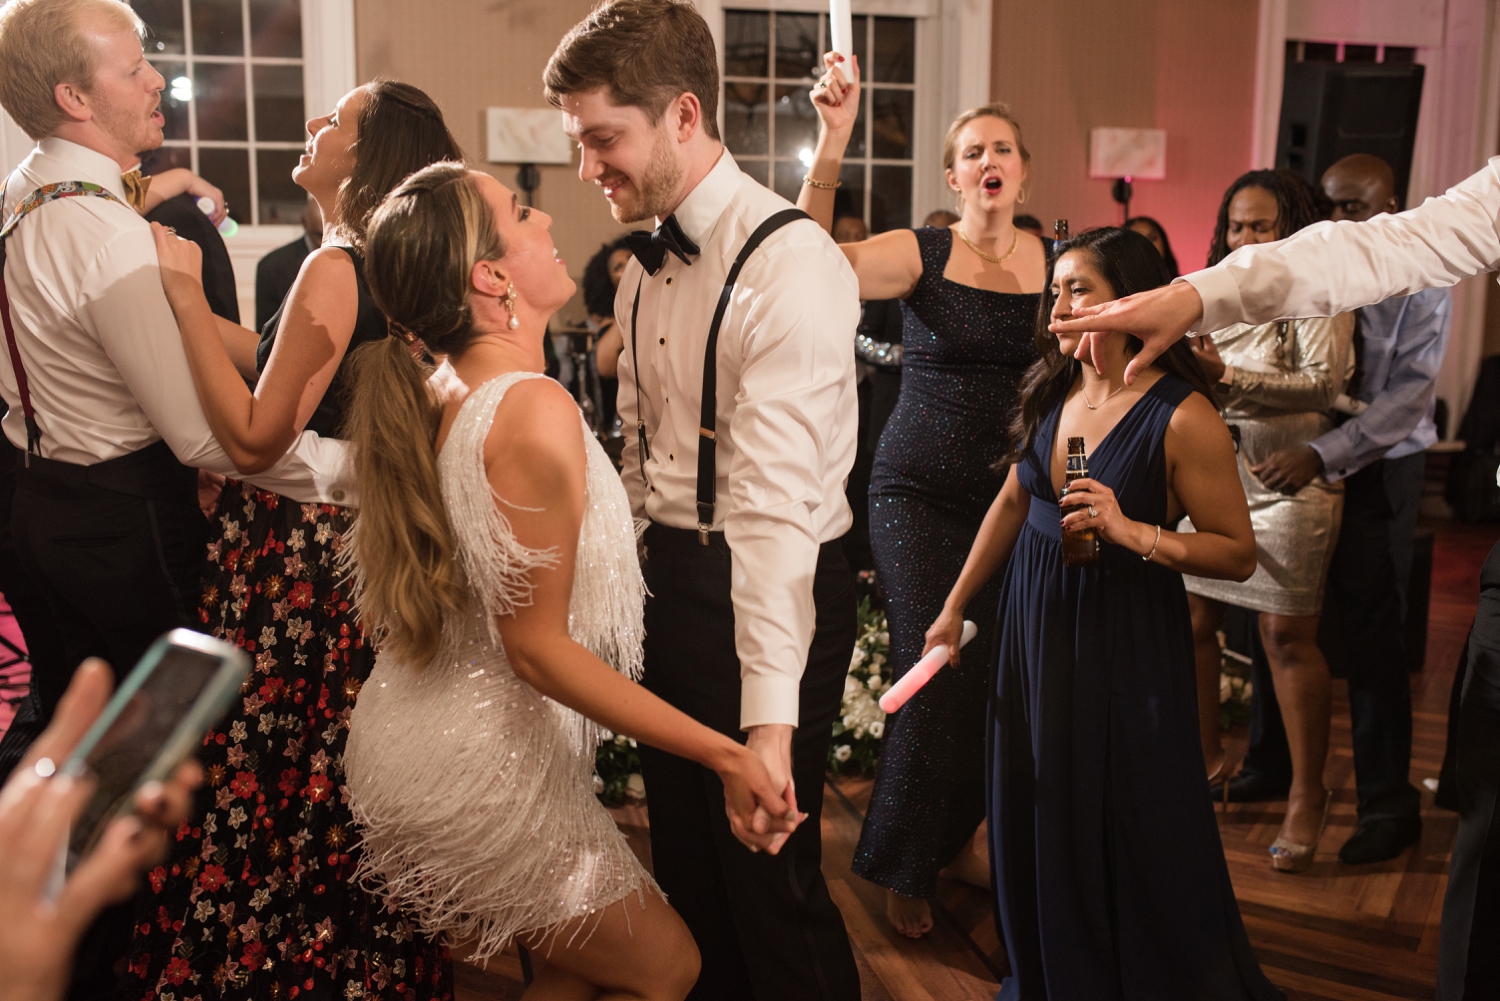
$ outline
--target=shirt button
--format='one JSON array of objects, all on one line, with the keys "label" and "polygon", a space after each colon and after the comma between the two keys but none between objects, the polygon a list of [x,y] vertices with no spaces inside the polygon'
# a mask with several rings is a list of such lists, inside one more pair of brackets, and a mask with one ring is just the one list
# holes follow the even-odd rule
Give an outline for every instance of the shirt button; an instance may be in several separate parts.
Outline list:
[{"label": "shirt button", "polygon": [[671,285],[673,281],[673,277],[668,277],[665,282],[666,285]]},{"label": "shirt button", "polygon": [[342,502],[345,497],[345,492],[341,489],[334,489],[331,494],[332,499],[336,502]]},{"label": "shirt button", "polygon": [[675,455],[670,453],[669,454],[669,461],[675,461]]},{"label": "shirt button", "polygon": [[659,345],[664,345],[665,343],[665,339],[666,338],[663,337],[659,338]]}]

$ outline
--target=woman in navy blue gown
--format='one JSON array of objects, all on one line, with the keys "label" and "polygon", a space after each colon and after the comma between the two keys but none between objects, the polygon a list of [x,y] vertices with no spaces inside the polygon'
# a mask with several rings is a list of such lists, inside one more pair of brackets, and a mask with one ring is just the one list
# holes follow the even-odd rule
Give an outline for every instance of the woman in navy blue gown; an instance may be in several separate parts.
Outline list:
[{"label": "woman in navy blue gown", "polygon": [[[1182,574],[1243,580],[1255,570],[1255,544],[1228,430],[1209,398],[1213,390],[1184,341],[1127,386],[1122,372],[1137,343],[1119,334],[1107,342],[1100,371],[1071,357],[1078,337],[1048,333],[1048,318],[1166,283],[1161,259],[1147,239],[1128,230],[1106,229],[1084,233],[1060,247],[1038,319],[1037,340],[1042,357],[1027,375],[1012,432],[1012,473],[992,506],[942,614],[928,632],[928,646],[956,642],[965,605],[1008,557],[1000,605],[994,689],[990,693],[989,831],[998,907],[1013,975],[1002,985],[1001,999],[1272,999],[1280,996],[1259,969],[1240,919],[1214,817],[1198,736],[1192,634]],[[1093,566],[1067,567],[1061,558],[1064,533],[1095,529],[1102,549]],[[1062,499],[1067,439],[1080,435],[1089,449],[1088,472]],[[1179,534],[1172,529],[1188,513],[1199,532]]]}]

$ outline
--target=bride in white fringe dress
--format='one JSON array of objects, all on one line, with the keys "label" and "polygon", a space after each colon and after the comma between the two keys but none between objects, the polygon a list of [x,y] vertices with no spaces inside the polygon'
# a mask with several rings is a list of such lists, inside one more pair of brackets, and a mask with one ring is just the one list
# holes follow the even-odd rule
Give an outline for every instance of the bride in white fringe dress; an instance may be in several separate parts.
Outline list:
[{"label": "bride in white fringe dress", "polygon": [[[485,960],[519,938],[539,960],[528,999],[622,993],[645,998],[682,998],[697,978],[698,956],[691,937],[591,791],[601,725],[714,768],[723,780],[732,827],[749,850],[775,850],[800,820],[786,790],[777,790],[754,754],[667,705],[640,687],[643,589],[630,506],[615,471],[563,388],[541,375],[546,322],[575,289],[554,250],[547,215],[521,205],[499,181],[456,164],[437,164],[413,175],[378,209],[367,230],[366,274],[374,297],[398,334],[358,353],[346,436],[353,444],[362,505],[349,550],[360,614],[381,650],[351,718],[345,762],[349,793],[365,844],[362,879],[419,918],[424,930]],[[432,376],[413,357],[417,339],[445,361]]]}]

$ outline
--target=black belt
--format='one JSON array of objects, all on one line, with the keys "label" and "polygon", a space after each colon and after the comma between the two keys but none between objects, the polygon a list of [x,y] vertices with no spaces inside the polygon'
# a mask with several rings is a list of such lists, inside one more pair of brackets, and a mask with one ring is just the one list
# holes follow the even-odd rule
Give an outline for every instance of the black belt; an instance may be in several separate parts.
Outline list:
[{"label": "black belt", "polygon": [[196,503],[197,471],[179,463],[165,441],[159,441],[138,451],[90,465],[81,465],[30,455],[28,463],[18,463],[16,469],[18,487],[47,495],[62,497],[76,496],[79,491],[102,490],[150,500]]},{"label": "black belt", "polygon": [[[714,518],[716,474],[716,348],[721,326],[741,269],[754,250],[770,235],[783,226],[800,219],[811,219],[806,213],[797,209],[785,209],[770,216],[757,227],[740,250],[727,275],[708,334],[702,380],[696,494],[699,545],[709,546],[715,533],[711,531]],[[649,486],[644,463],[650,456],[640,395],[640,373],[636,350],[636,339],[641,288],[645,275],[643,271],[632,309],[631,336],[632,366],[636,392],[638,455],[643,486]]]}]

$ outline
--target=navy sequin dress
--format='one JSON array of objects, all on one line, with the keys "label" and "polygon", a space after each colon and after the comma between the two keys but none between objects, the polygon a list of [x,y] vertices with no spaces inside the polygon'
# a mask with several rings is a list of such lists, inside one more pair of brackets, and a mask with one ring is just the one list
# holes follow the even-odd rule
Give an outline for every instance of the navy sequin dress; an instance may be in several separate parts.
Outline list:
[{"label": "navy sequin dress", "polygon": [[[1008,450],[1006,431],[1025,370],[1038,358],[1033,340],[1039,295],[998,293],[961,284],[943,277],[955,236],[950,229],[916,229],[923,265],[922,277],[905,301],[901,393],[877,447],[870,488],[870,535],[878,576],[887,597],[891,660],[898,678],[919,659],[927,631],[957,579],[983,519],[1006,477],[991,468]],[[938,875],[973,834],[984,815],[984,724],[986,681],[999,588],[998,577],[974,598],[965,615],[980,625],[979,634],[964,651],[960,670],[943,670],[902,709],[887,720],[880,766],[852,868],[858,875],[907,897],[932,897]]]},{"label": "navy sequin dress", "polygon": [[[1096,999],[1199,999],[1272,1001],[1283,997],[1264,977],[1248,942],[1227,869],[1199,748],[1192,634],[1182,574],[1106,543],[1096,566],[1072,568],[1062,565],[1059,513],[1050,470],[1061,404],[1040,425],[1035,446],[1015,469],[1031,507],[1005,570],[990,737],[990,843],[999,911],[1012,975],[1001,985],[1000,1001]],[[1184,380],[1164,374],[1089,454],[1090,475],[1114,491],[1125,517],[1158,526],[1168,519],[1164,434],[1172,415],[1193,390]]]}]

